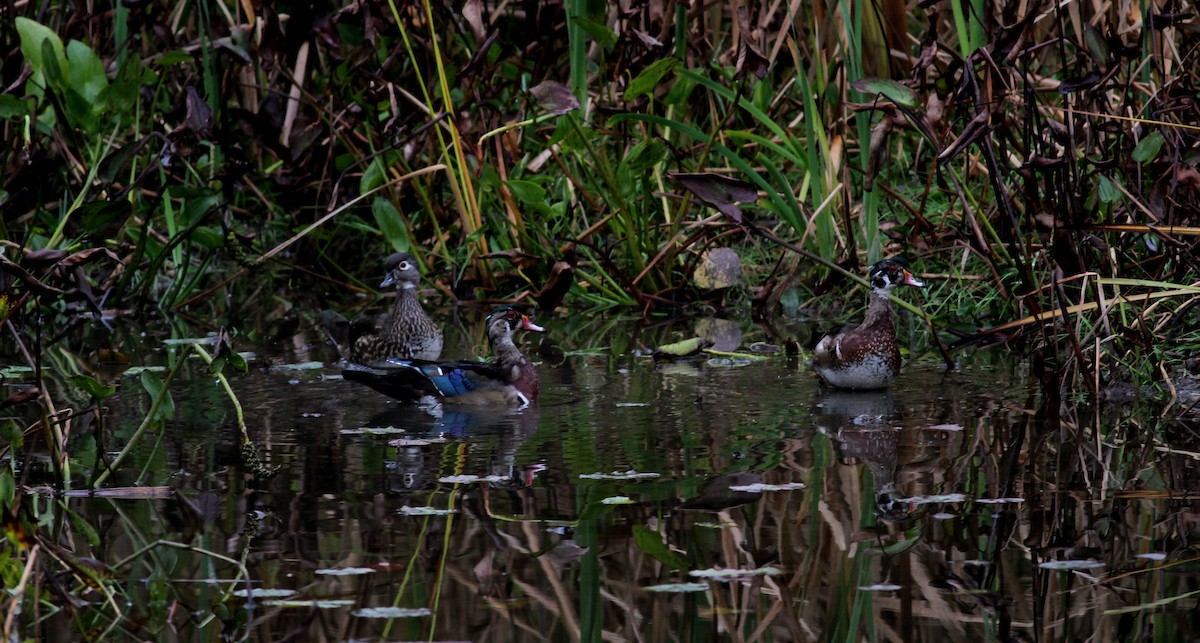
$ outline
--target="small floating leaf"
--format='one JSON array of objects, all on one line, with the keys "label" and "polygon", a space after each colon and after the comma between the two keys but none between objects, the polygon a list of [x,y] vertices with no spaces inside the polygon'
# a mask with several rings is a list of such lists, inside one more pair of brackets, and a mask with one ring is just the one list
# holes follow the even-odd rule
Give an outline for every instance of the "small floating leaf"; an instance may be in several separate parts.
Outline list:
[{"label": "small floating leaf", "polygon": [[961,493],[946,494],[923,496],[916,496],[908,498],[899,499],[898,502],[909,503],[917,505],[939,503],[945,503],[962,502],[966,500],[966,496]]},{"label": "small floating leaf", "polygon": [[274,371],[297,371],[321,369],[325,367],[324,362],[314,361],[300,363],[275,365],[271,366],[269,370]]},{"label": "small floating leaf", "polygon": [[483,477],[475,475],[458,475],[456,476],[447,476],[439,478],[437,482],[452,484],[466,484],[478,482],[484,482],[491,483],[507,481],[511,479],[507,476],[491,475]]},{"label": "small floating leaf", "polygon": [[775,484],[758,483],[746,485],[737,485],[729,487],[730,490],[735,491],[758,493],[769,491],[779,491],[801,489],[805,488],[806,484],[798,482],[791,482],[793,483]]},{"label": "small floating leaf", "polygon": [[707,583],[671,583],[648,586],[641,589],[646,591],[668,593],[686,593],[707,591],[709,587]]},{"label": "small floating leaf", "polygon": [[369,574],[377,571],[373,568],[357,567],[347,567],[345,568],[317,569],[314,573],[321,575],[334,576],[348,576]]},{"label": "small floating leaf", "polygon": [[654,354],[655,358],[678,358],[689,357],[698,354],[701,350],[712,346],[712,341],[705,338],[697,337],[659,346],[655,349]]},{"label": "small floating leaf", "polygon": [[362,608],[351,612],[355,616],[365,618],[413,618],[431,616],[431,611],[427,608],[378,607]]},{"label": "small floating leaf", "polygon": [[659,478],[663,474],[648,472],[638,472],[631,470],[624,472],[580,474],[579,479],[600,480],[635,480]]},{"label": "small floating leaf", "polygon": [[1039,564],[1039,568],[1053,570],[1085,570],[1101,568],[1107,565],[1104,563],[1090,558],[1085,560],[1073,560],[1049,561]]},{"label": "small floating leaf", "polygon": [[610,505],[629,505],[634,504],[633,500],[626,496],[611,496],[613,497],[608,497],[601,500],[601,504]]},{"label": "small floating leaf", "polygon": [[328,609],[344,607],[353,605],[354,601],[350,599],[326,599],[322,600],[270,600],[264,601],[264,605],[272,607],[291,608],[307,608]]},{"label": "small floating leaf", "polygon": [[721,569],[715,568],[700,570],[693,570],[689,572],[690,576],[724,582],[730,582],[747,581],[759,576],[772,576],[782,574],[782,571],[776,568],[767,566],[755,569]]},{"label": "small floating leaf", "polygon": [[407,505],[401,508],[399,512],[403,515],[412,516],[442,516],[457,513],[456,509],[438,509],[431,507],[411,507]]},{"label": "small floating leaf", "polygon": [[247,598],[245,597],[264,598],[280,598],[297,594],[296,590],[275,588],[255,588],[250,590],[242,589],[233,591],[233,596]]}]

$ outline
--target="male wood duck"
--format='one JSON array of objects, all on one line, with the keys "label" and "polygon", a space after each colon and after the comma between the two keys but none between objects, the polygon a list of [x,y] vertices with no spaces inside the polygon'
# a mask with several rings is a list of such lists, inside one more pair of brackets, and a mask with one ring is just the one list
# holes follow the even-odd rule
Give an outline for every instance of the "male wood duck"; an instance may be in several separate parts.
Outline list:
[{"label": "male wood duck", "polygon": [[385,265],[385,278],[379,288],[385,288],[395,285],[398,290],[395,302],[391,310],[378,316],[358,317],[349,324],[349,358],[351,362],[368,363],[392,358],[434,360],[439,357],[443,346],[442,330],[426,315],[417,295],[420,273],[417,261],[409,253],[395,253],[388,258]]},{"label": "male wood duck", "polygon": [[834,387],[865,390],[886,388],[899,373],[902,357],[895,337],[889,294],[896,285],[923,287],[923,283],[913,276],[902,258],[880,260],[869,269],[868,278],[872,290],[863,322],[855,328],[823,337],[814,349],[813,367],[823,380]]},{"label": "male wood duck", "polygon": [[442,402],[467,405],[504,405],[525,407],[539,396],[539,382],[536,368],[514,343],[513,336],[517,330],[544,332],[544,328],[536,325],[516,307],[506,305],[496,308],[486,319],[486,330],[493,357],[489,362],[466,361],[452,362],[436,362],[421,360],[389,360],[384,364],[370,367],[355,365],[343,370],[343,378],[366,385],[379,392],[402,401],[434,406]]}]

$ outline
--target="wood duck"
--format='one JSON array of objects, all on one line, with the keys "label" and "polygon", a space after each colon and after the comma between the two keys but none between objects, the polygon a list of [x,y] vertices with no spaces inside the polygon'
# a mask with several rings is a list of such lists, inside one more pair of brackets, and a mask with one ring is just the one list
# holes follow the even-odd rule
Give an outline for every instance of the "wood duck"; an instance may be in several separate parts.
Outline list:
[{"label": "wood duck", "polygon": [[385,278],[379,288],[385,288],[395,285],[398,290],[395,302],[391,310],[378,316],[361,316],[352,321],[349,328],[349,358],[351,362],[368,363],[391,358],[433,360],[439,358],[443,345],[443,336],[439,327],[428,317],[421,304],[416,290],[420,280],[420,273],[417,261],[409,253],[394,253],[385,262]]},{"label": "wood duck", "polygon": [[889,296],[893,288],[900,284],[918,287],[925,285],[912,275],[903,259],[882,259],[869,269],[868,278],[871,288],[871,294],[863,322],[857,327],[823,337],[813,351],[813,368],[824,381],[837,388],[869,390],[886,388],[899,373],[901,362],[901,354],[896,341]]},{"label": "wood duck", "polygon": [[448,362],[390,359],[385,363],[370,367],[355,365],[343,370],[343,378],[364,384],[381,393],[405,402],[414,402],[434,406],[443,402],[468,405],[517,405],[523,408],[538,397],[539,383],[536,367],[520,350],[512,339],[517,330],[544,332],[543,328],[532,323],[527,316],[515,307],[507,305],[496,308],[486,319],[486,330],[493,357],[489,362],[468,361]]}]

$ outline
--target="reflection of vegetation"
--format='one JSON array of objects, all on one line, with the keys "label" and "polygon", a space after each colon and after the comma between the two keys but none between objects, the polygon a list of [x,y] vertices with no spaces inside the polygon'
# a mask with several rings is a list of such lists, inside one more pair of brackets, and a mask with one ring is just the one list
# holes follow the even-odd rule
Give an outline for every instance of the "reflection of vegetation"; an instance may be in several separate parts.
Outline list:
[{"label": "reflection of vegetation", "polygon": [[[183,567],[192,578],[219,557],[208,547],[144,537],[133,561],[106,553],[98,518],[27,491],[42,481],[62,491],[120,480],[146,481],[165,461],[164,428],[177,421],[173,390],[191,354],[211,363],[223,389],[212,398],[237,415],[240,471],[268,478],[222,364],[240,365],[228,340],[211,356],[199,345],[174,352],[164,371],[138,374],[146,395],[133,423],[112,422],[112,380],[83,366],[98,348],[79,340],[79,326],[121,314],[184,316],[238,337],[259,336],[251,315],[282,328],[316,316],[323,290],[361,290],[384,254],[407,249],[432,268],[437,290],[453,297],[516,298],[600,309],[629,304],[654,312],[713,298],[704,259],[731,247],[753,295],[720,294],[717,305],[848,316],[849,276],[882,255],[906,254],[931,284],[921,313],[964,343],[997,337],[1026,348],[1045,397],[1040,422],[1077,401],[1067,393],[1124,390],[1174,397],[1196,389],[1183,366],[1200,343],[1194,257],[1200,229],[1194,105],[1196,36],[1186,12],[1114,11],[1083,3],[1049,14],[1040,2],[921,3],[910,17],[905,2],[648,3],[448,1],[353,3],[282,14],[254,3],[110,2],[91,14],[64,3],[19,3],[1,17],[0,113],[5,177],[0,193],[0,317],[5,381],[29,379],[0,402],[0,502],[5,508],[0,573],[9,592],[4,638],[34,635],[46,609],[68,615],[75,636],[150,636],[165,629],[170,601],[223,609],[227,593],[172,595],[166,579]],[[604,463],[592,434],[570,433],[560,445],[584,472],[604,465],[688,471],[686,486],[748,465],[691,468],[705,431],[686,431],[663,449],[657,425],[645,424],[612,439],[637,461]],[[600,322],[564,320],[591,349],[605,342],[613,363],[635,345],[612,314]],[[1097,478],[1164,490],[1185,482],[1145,473],[1150,458],[1121,453]],[[768,471],[790,460],[773,449],[779,430],[730,438],[754,454],[752,469]],[[1175,436],[1122,434],[1091,435],[1089,444],[1171,451]],[[848,614],[832,632],[854,638],[868,602],[851,604],[857,568],[841,577]],[[145,564],[151,603],[143,615],[120,610],[133,600],[133,564]],[[595,502],[611,489],[588,488],[579,511],[596,520],[613,515]],[[98,567],[72,553],[71,536],[97,549]],[[968,582],[972,591],[999,591],[994,570]],[[598,585],[582,628],[603,622]],[[638,392],[678,386],[637,374]],[[137,534],[150,521],[121,519],[121,532]],[[668,389],[653,404],[691,404]],[[584,562],[593,581],[602,567],[595,550]],[[244,626],[229,612],[197,620]],[[791,618],[786,633],[805,637],[807,624]],[[1079,470],[1097,455],[1078,446]],[[570,419],[586,427],[594,414],[589,408]],[[714,591],[714,607],[741,599]],[[538,446],[557,439],[540,430],[530,440]]]}]

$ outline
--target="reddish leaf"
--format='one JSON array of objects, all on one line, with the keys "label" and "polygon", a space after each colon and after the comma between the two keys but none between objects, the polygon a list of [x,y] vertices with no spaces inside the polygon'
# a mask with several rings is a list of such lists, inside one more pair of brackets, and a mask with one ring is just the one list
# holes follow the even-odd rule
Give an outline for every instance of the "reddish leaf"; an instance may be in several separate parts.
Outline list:
[{"label": "reddish leaf", "polygon": [[737,224],[743,224],[743,214],[738,204],[756,202],[758,195],[756,189],[750,183],[713,173],[668,173],[668,178],[677,182],[694,194],[699,200],[723,213]]}]

